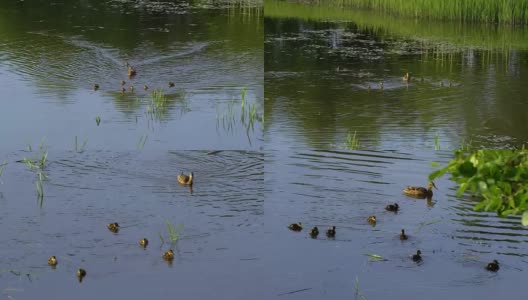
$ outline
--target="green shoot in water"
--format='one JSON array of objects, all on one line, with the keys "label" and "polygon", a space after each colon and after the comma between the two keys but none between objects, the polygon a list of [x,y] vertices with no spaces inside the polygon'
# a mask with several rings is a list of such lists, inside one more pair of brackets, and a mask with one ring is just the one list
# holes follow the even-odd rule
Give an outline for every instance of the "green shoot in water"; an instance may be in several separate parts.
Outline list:
[{"label": "green shoot in water", "polygon": [[145,136],[141,136],[138,143],[138,149],[141,150],[143,149],[148,137],[148,135],[143,135]]},{"label": "green shoot in water", "polygon": [[[183,228],[183,224],[179,224],[177,228],[175,228],[174,224],[167,220],[166,222],[169,238],[170,243],[172,244],[178,241],[180,234],[180,233]],[[162,236],[160,234],[160,238],[164,241]]]},{"label": "green shoot in water", "polygon": [[75,152],[79,153],[83,153],[85,149],[87,143],[87,139],[86,138],[80,148],[78,146],[78,139],[76,135],[75,137]]},{"label": "green shoot in water", "polygon": [[360,291],[359,286],[359,282],[358,277],[356,274],[355,287],[355,300],[359,299],[363,300],[367,300],[367,299]]},{"label": "green shoot in water", "polygon": [[434,150],[436,151],[440,150],[439,139],[439,135],[436,133],[434,137]]},{"label": "green shoot in water", "polygon": [[95,120],[96,120],[97,127],[98,125],[99,127],[101,120],[100,116],[97,116]]},{"label": "green shoot in water", "polygon": [[350,150],[357,150],[360,148],[360,144],[359,140],[356,136],[356,132],[355,130],[353,134],[349,131],[347,135],[346,141],[345,143],[346,147]]}]

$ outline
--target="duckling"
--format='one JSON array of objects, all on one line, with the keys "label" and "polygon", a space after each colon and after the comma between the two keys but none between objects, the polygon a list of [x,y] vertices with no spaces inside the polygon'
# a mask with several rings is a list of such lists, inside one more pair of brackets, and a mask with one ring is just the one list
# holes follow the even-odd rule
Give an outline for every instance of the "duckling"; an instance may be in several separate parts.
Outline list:
[{"label": "duckling", "polygon": [[380,90],[383,90],[384,86],[384,84],[382,80],[379,85],[380,85]]},{"label": "duckling", "polygon": [[385,209],[388,211],[390,211],[397,212],[399,209],[399,205],[396,203],[392,204],[387,205]]},{"label": "duckling", "polygon": [[415,186],[407,186],[402,192],[408,196],[409,196],[417,198],[429,198],[433,196],[433,192],[432,190],[433,186],[436,190],[437,188],[433,181],[429,181],[427,188]]},{"label": "duckling", "polygon": [[499,262],[497,260],[493,260],[493,261],[487,264],[486,268],[488,271],[497,272],[499,269]]},{"label": "duckling", "polygon": [[165,260],[170,261],[172,261],[174,258],[174,253],[172,249],[167,250],[169,251],[164,252],[162,256]]},{"label": "duckling", "polygon": [[49,265],[54,267],[55,266],[59,263],[58,262],[55,256],[52,256],[48,259],[48,263]]},{"label": "duckling", "polygon": [[131,85],[129,87],[130,92],[132,93],[134,91],[134,87],[135,86]]},{"label": "duckling", "polygon": [[422,259],[421,255],[421,251],[419,250],[417,250],[417,253],[413,255],[412,256],[412,260],[415,262],[420,262]]},{"label": "duckling", "polygon": [[315,228],[314,226],[310,232],[310,236],[313,238],[317,238],[318,234],[319,234],[319,230],[318,229],[316,225]]},{"label": "duckling", "polygon": [[326,231],[326,235],[329,237],[333,237],[331,238],[335,237],[336,231],[336,226],[332,226],[332,228],[330,228]]},{"label": "duckling", "polygon": [[112,232],[117,233],[119,230],[119,224],[117,223],[111,223],[107,225],[107,228]]},{"label": "duckling", "polygon": [[125,86],[124,88],[123,86],[121,90],[121,91],[123,95],[126,91]]},{"label": "duckling", "polygon": [[169,83],[169,87],[174,87],[175,86],[174,82],[170,81]]},{"label": "duckling", "polygon": [[297,231],[301,231],[303,229],[302,224],[301,222],[297,223],[294,223],[289,225],[288,227],[290,230]]},{"label": "duckling", "polygon": [[149,89],[150,88],[146,85],[145,84],[143,88],[145,91]]},{"label": "duckling", "polygon": [[408,237],[405,233],[404,228],[403,230],[402,228],[401,233],[399,236],[400,240],[407,240],[408,238]]},{"label": "duckling", "polygon": [[78,277],[79,282],[82,282],[83,279],[86,275],[87,274],[85,270],[81,268],[79,268],[76,273],[77,279]]},{"label": "duckling", "polygon": [[411,79],[411,77],[409,73],[408,72],[403,76],[402,80],[403,78],[403,81],[409,82]]},{"label": "duckling", "polygon": [[376,217],[374,216],[369,216],[367,220],[368,222],[368,223],[372,224],[376,224]]},{"label": "duckling", "polygon": [[182,173],[179,174],[177,178],[177,180],[180,184],[185,185],[192,185],[193,183],[193,172],[192,172],[188,175],[190,176],[187,176]]},{"label": "duckling", "polygon": [[132,66],[128,65],[128,76],[131,77],[135,76],[137,72],[136,71]]},{"label": "duckling", "polygon": [[93,90],[96,91],[100,88],[99,84],[94,84],[93,86]]},{"label": "duckling", "polygon": [[121,84],[123,87],[126,83],[126,81],[122,80],[121,83]]},{"label": "duckling", "polygon": [[148,240],[145,238],[141,239],[139,242],[140,246],[142,246],[142,247],[146,248],[148,244]]}]

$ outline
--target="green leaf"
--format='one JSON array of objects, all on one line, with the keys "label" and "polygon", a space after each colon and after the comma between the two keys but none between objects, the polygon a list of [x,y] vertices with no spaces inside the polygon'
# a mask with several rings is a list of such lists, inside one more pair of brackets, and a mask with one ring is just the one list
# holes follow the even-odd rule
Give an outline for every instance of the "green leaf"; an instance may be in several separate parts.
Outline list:
[{"label": "green leaf", "polygon": [[439,167],[439,163],[435,162],[431,162],[430,166],[434,168],[438,168]]},{"label": "green leaf", "polygon": [[521,221],[523,226],[528,226],[528,211],[525,211],[522,216],[522,220]]},{"label": "green leaf", "polygon": [[462,176],[469,177],[470,177],[474,176],[477,170],[471,162],[465,161],[459,168],[459,172],[460,172]]}]

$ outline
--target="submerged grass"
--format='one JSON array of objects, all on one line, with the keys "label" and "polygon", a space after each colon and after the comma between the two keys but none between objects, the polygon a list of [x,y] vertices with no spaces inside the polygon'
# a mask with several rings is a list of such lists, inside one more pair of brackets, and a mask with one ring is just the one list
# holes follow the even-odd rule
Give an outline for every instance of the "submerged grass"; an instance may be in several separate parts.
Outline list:
[{"label": "submerged grass", "polygon": [[246,132],[249,139],[249,131],[254,129],[255,122],[263,122],[263,115],[258,112],[257,106],[255,103],[251,103],[247,101],[246,90],[242,89],[241,93],[240,104],[240,115],[236,111],[237,99],[233,99],[228,102],[226,107],[222,113],[217,105],[217,112],[216,116],[217,122],[217,127],[219,127],[221,122],[223,128],[228,131],[232,131],[239,122],[246,128]]},{"label": "submerged grass", "polygon": [[355,285],[355,300],[359,299],[363,300],[367,300],[367,299],[361,292],[359,286],[359,282],[358,277],[356,274]]},{"label": "submerged grass", "polygon": [[75,136],[75,152],[79,153],[83,153],[87,144],[87,140],[86,138],[83,143],[79,148],[78,145],[78,138],[79,137]]},{"label": "submerged grass", "polygon": [[399,0],[322,0],[317,1],[337,6],[346,6],[356,8],[362,8],[375,10],[394,15],[411,17],[416,18],[450,20],[460,20],[468,22],[504,23],[511,24],[528,23],[528,1],[520,0],[513,1],[509,0],[469,0],[465,1],[457,0],[407,0],[403,1]]},{"label": "submerged grass", "polygon": [[[168,220],[166,220],[168,236],[169,236],[169,242],[172,244],[176,243],[179,240],[180,234],[183,229],[183,224],[179,224],[177,228]],[[159,236],[162,243],[166,243],[160,231]]]},{"label": "submerged grass", "polygon": [[95,120],[98,127],[100,124],[101,120],[100,116],[96,116]]}]

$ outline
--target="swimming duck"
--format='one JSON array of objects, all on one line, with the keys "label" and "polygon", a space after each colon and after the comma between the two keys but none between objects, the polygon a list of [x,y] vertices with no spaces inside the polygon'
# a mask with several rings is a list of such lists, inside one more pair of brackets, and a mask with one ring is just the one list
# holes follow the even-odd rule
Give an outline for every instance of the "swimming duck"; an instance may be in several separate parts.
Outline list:
[{"label": "swimming duck", "polygon": [[48,264],[51,266],[55,266],[59,263],[58,262],[55,256],[51,256],[48,260]]},{"label": "swimming duck", "polygon": [[428,184],[427,188],[414,186],[407,186],[403,191],[403,193],[409,196],[421,198],[432,197],[434,192],[432,190],[433,186],[436,190],[437,188],[432,180]]},{"label": "swimming duck", "polygon": [[121,83],[121,84],[123,87],[126,83],[126,81],[122,80]]},{"label": "swimming duck", "polygon": [[117,223],[111,223],[107,225],[107,228],[111,231],[115,233],[117,233],[119,230],[119,224]]},{"label": "swimming duck", "polygon": [[392,204],[390,204],[386,206],[386,210],[389,211],[397,212],[399,209],[399,205],[396,203]]},{"label": "swimming duck", "polygon": [[367,223],[374,224],[376,223],[376,217],[374,216],[369,216],[367,220],[369,222]]},{"label": "swimming duck", "polygon": [[131,77],[135,76],[136,75],[136,71],[132,66],[128,65],[128,76]]},{"label": "swimming duck", "polygon": [[150,88],[146,85],[145,84],[143,88],[145,91],[149,89]]},{"label": "swimming duck", "polygon": [[411,77],[409,73],[408,72],[403,76],[402,80],[403,78],[403,81],[409,82],[411,79]]},{"label": "swimming duck", "polygon": [[405,233],[404,228],[403,230],[402,228],[401,233],[399,236],[400,240],[407,240],[408,238],[408,237]]},{"label": "swimming duck", "polygon": [[177,178],[177,180],[180,184],[185,185],[192,185],[193,183],[193,172],[192,172],[188,175],[190,176],[187,176],[182,173],[179,174]]},{"label": "swimming duck", "polygon": [[78,277],[79,282],[82,282],[83,279],[86,275],[86,271],[84,269],[80,268],[79,268],[76,273],[77,279]]},{"label": "swimming duck", "polygon": [[167,250],[169,251],[164,252],[162,256],[165,260],[170,261],[172,261],[174,258],[174,253],[172,249]]},{"label": "swimming duck", "polygon": [[319,230],[318,229],[316,225],[315,228],[314,226],[310,232],[310,236],[313,238],[317,238],[318,234],[319,234]]},{"label": "swimming duck", "polygon": [[140,240],[139,243],[141,246],[145,248],[145,246],[146,248],[148,244],[148,240],[145,238],[144,238]]},{"label": "swimming duck", "polygon": [[421,251],[419,250],[417,250],[417,253],[413,255],[412,254],[412,259],[414,262],[418,262],[422,260],[421,253]]},{"label": "swimming duck", "polygon": [[93,87],[94,91],[96,91],[100,88],[99,84],[94,84]]},{"label": "swimming duck", "polygon": [[384,86],[384,84],[382,80],[379,85],[380,85],[380,90],[383,90]]},{"label": "swimming duck", "polygon": [[302,224],[301,222],[297,223],[294,223],[289,225],[288,227],[290,230],[297,231],[301,231],[303,229]]},{"label": "swimming duck", "polygon": [[135,91],[134,90],[134,86],[133,85],[129,86],[130,93],[131,92]]},{"label": "swimming duck", "polygon": [[169,87],[174,87],[175,86],[174,82],[170,81],[169,83]]},{"label": "swimming duck", "polygon": [[499,269],[499,262],[497,260],[493,260],[493,262],[488,263],[486,267],[486,268],[488,271],[497,272]]},{"label": "swimming duck", "polygon": [[336,231],[336,226],[332,226],[332,228],[330,228],[326,231],[326,235],[329,237],[335,237]]}]

